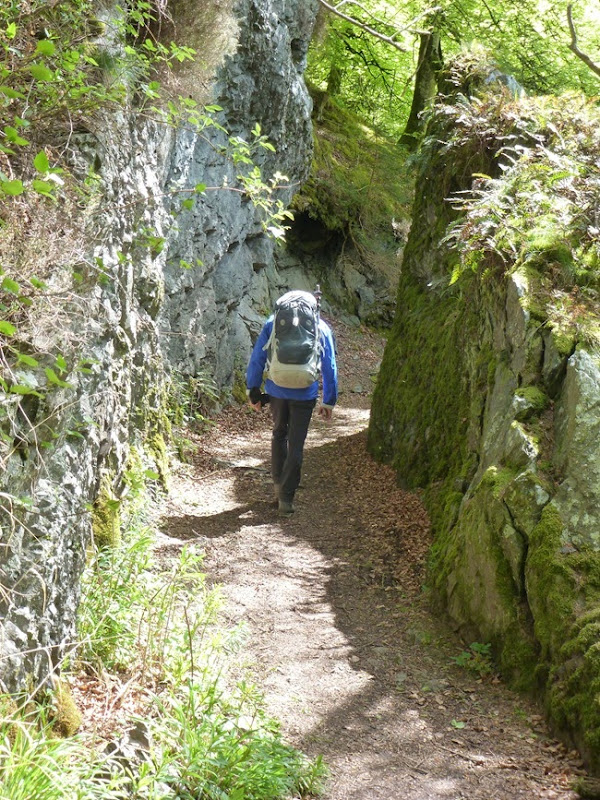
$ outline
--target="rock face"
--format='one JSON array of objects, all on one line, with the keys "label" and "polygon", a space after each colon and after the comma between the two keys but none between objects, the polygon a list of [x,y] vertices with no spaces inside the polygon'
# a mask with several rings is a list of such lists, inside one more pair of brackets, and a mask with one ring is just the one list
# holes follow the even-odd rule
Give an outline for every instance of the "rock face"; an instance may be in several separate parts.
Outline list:
[{"label": "rock face", "polygon": [[[555,296],[567,296],[567,287],[551,288],[547,275],[558,275],[555,244],[522,251],[518,240],[511,251],[493,247],[477,263],[479,269],[456,272],[458,256],[445,237],[450,223],[461,219],[457,211],[439,199],[471,187],[472,173],[498,175],[499,140],[474,141],[455,128],[453,140],[448,115],[470,112],[449,110],[445,107],[432,123],[432,145],[417,180],[418,194],[399,288],[396,320],[387,346],[375,395],[369,435],[371,452],[395,465],[400,480],[409,487],[424,487],[435,533],[430,575],[435,601],[443,606],[468,642],[490,642],[501,671],[516,686],[542,696],[555,729],[577,744],[591,766],[600,768],[600,713],[596,700],[600,679],[598,647],[600,632],[600,436],[600,357],[589,337],[579,336],[571,326],[566,336],[549,311]],[[593,330],[598,321],[592,306],[585,323]],[[493,111],[487,130],[503,129]],[[480,206],[470,219],[477,225],[485,213]],[[502,194],[499,179],[487,186]]]},{"label": "rock face", "polygon": [[[167,373],[205,378],[220,387],[231,385],[236,369],[241,369],[261,319],[254,308],[269,308],[281,285],[273,263],[273,242],[264,235],[261,213],[235,186],[236,167],[224,152],[229,135],[251,141],[256,122],[277,152],[262,150],[258,160],[266,180],[277,171],[289,176],[291,185],[303,180],[309,167],[311,149],[310,102],[302,76],[317,5],[316,0],[239,0],[233,8],[238,41],[217,71],[211,96],[222,109],[218,120],[227,133],[214,126],[202,135],[166,127],[125,113],[113,116],[90,133],[78,136],[72,162],[83,169],[94,163],[101,180],[101,199],[88,220],[87,252],[78,273],[77,291],[63,340],[73,340],[72,352],[86,359],[78,368],[71,362],[56,381],[39,386],[39,379],[22,368],[16,378],[41,392],[42,400],[8,395],[2,429],[14,445],[6,449],[0,491],[5,493],[0,524],[0,688],[13,691],[41,684],[59,665],[75,639],[74,622],[79,597],[78,584],[92,532],[99,543],[110,545],[118,535],[118,499],[128,486],[133,460],[148,461],[164,477],[167,422]],[[176,192],[201,184],[216,188],[197,198],[194,207],[174,216]],[[72,281],[70,264],[67,276],[56,274],[48,280],[62,287]],[[285,205],[291,200],[292,188],[278,192]]]}]

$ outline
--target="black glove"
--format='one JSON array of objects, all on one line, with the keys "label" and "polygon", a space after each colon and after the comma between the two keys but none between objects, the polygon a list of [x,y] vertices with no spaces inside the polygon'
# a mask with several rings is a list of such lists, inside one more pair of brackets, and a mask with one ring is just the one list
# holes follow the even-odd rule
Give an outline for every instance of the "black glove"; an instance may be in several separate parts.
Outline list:
[{"label": "black glove", "polygon": [[261,402],[262,398],[261,392],[259,387],[253,387],[249,389],[248,394],[250,400],[252,404],[255,404]]}]

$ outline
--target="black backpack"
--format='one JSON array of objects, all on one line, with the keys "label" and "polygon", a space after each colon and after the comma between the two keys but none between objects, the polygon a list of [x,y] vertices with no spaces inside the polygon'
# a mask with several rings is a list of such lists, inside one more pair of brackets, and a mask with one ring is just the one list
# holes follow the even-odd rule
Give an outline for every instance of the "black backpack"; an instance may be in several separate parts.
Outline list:
[{"label": "black backpack", "polygon": [[268,377],[276,384],[284,388],[306,388],[319,378],[321,364],[321,346],[319,324],[320,312],[318,299],[310,293],[302,291],[290,291],[277,300],[275,309],[272,333],[266,346],[268,353]]}]

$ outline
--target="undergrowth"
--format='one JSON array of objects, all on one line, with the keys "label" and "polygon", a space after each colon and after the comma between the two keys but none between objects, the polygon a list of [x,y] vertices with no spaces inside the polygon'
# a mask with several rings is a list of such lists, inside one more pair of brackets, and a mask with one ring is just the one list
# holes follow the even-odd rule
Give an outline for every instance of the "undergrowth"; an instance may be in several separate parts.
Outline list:
[{"label": "undergrowth", "polygon": [[532,315],[548,325],[559,335],[600,345],[600,327],[596,318],[600,287],[600,124],[600,119],[594,103],[580,96],[572,96],[515,100],[506,95],[498,97],[486,96],[444,107],[445,124],[451,132],[443,149],[447,157],[453,150],[478,144],[482,151],[494,151],[494,175],[474,174],[471,189],[449,198],[461,215],[446,236],[445,243],[455,247],[460,255],[450,282],[455,283],[463,272],[472,270],[484,277],[495,269],[507,272],[519,271],[528,282],[527,306]]},{"label": "undergrowth", "polygon": [[81,670],[137,686],[137,718],[121,719],[116,727],[133,726],[144,731],[147,741],[134,756],[109,755],[84,733],[60,739],[51,705],[36,706],[30,697],[0,697],[0,800],[88,800],[110,798],[145,800],[177,797],[183,800],[271,800],[289,797],[314,797],[322,791],[325,769],[320,759],[312,761],[283,741],[278,724],[266,714],[262,697],[242,665],[245,634],[243,627],[225,629],[219,617],[221,602],[217,589],[207,589],[200,551],[185,546],[169,565],[159,564],[153,549],[153,536],[139,507],[117,547],[97,549],[90,559],[84,576],[78,628],[78,645],[70,657],[71,683],[76,684]]},{"label": "undergrowth", "polygon": [[[394,142],[365,125],[356,117],[336,103],[334,99],[328,98],[315,119],[314,156],[311,173],[308,180],[294,199],[294,210],[305,212],[329,230],[348,236],[359,245],[375,250],[389,247],[395,250],[395,237],[392,222],[406,220],[410,215],[409,207],[412,200],[411,176],[405,169],[406,154]],[[319,109],[319,94],[314,88],[315,104]]]}]

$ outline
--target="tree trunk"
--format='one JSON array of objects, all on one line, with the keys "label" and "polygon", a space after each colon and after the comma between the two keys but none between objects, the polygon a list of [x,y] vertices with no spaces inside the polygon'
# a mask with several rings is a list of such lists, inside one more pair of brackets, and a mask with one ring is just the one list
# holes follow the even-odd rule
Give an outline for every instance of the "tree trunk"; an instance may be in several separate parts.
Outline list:
[{"label": "tree trunk", "polygon": [[430,32],[420,34],[420,43],[418,60],[412,104],[406,126],[399,143],[411,150],[416,149],[419,137],[423,128],[423,122],[420,115],[431,103],[437,92],[437,76],[443,64],[440,36],[435,29]]}]

